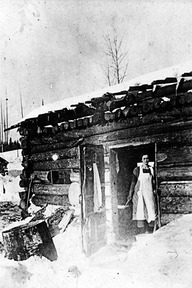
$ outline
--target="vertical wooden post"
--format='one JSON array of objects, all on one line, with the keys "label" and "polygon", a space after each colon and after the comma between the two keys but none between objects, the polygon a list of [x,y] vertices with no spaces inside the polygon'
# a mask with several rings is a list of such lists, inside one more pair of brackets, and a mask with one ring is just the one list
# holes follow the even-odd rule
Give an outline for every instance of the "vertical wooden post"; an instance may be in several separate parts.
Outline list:
[{"label": "vertical wooden post", "polygon": [[112,206],[112,218],[113,224],[114,238],[118,237],[119,233],[118,213],[118,208],[117,191],[117,179],[116,162],[116,152],[112,149],[111,148],[110,155],[110,176],[111,188]]},{"label": "vertical wooden post", "polygon": [[[157,208],[157,218],[158,216],[157,221],[159,222],[157,222],[159,229],[161,226],[161,216],[160,201],[160,197],[158,193],[158,183],[157,172],[158,174],[157,168],[158,170],[157,161],[157,143],[155,143],[155,182],[156,188],[155,186],[156,192]],[[154,229],[155,231],[155,228]]]}]

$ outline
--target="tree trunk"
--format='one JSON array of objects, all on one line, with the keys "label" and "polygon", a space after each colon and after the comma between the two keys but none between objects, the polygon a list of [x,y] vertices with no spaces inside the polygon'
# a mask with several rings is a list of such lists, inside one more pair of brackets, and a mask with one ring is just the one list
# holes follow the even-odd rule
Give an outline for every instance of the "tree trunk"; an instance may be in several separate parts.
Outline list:
[{"label": "tree trunk", "polygon": [[44,220],[39,220],[37,221],[33,221],[26,224],[21,224],[10,229],[2,231],[3,240],[5,251],[5,257],[18,261],[26,260],[31,256],[36,254],[37,255],[43,256],[52,261],[57,260],[57,252],[51,237],[50,233]]}]

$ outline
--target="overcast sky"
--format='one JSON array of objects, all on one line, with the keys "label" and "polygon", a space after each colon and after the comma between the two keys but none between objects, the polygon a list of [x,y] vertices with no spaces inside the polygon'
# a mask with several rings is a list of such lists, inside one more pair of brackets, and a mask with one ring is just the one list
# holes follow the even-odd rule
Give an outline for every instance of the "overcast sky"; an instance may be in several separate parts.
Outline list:
[{"label": "overcast sky", "polygon": [[105,46],[103,36],[111,32],[113,27],[124,36],[124,42],[127,46],[129,61],[127,80],[148,72],[187,61],[192,59],[192,1],[179,0],[175,1],[125,0],[98,1],[90,0],[82,1],[76,0],[0,0],[0,35],[1,39],[0,52],[0,90],[1,100],[4,106],[7,92],[9,113],[9,124],[12,125],[21,119],[20,92],[22,97],[24,112],[24,116],[33,109],[41,105],[42,99],[47,103],[93,91],[107,86],[103,70],[105,60],[104,51]]}]

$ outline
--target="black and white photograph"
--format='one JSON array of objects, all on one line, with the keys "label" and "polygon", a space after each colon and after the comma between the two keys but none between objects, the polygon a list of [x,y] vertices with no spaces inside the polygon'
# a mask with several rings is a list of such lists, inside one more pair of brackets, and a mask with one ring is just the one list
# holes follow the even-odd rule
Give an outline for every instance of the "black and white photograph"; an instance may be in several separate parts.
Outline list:
[{"label": "black and white photograph", "polygon": [[192,287],[192,6],[192,1],[187,0],[40,0],[0,0],[0,235],[0,288],[188,288]]}]

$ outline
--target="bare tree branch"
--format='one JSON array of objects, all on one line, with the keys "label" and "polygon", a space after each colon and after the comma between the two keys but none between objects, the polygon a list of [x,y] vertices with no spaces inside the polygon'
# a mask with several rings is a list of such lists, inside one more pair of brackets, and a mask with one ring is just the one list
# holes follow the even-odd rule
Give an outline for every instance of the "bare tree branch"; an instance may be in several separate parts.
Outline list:
[{"label": "bare tree branch", "polygon": [[128,55],[128,50],[123,48],[124,44],[124,37],[120,38],[115,29],[114,30],[115,34],[111,37],[108,33],[104,36],[105,46],[105,55],[107,59],[107,63],[105,70],[106,70],[105,75],[107,79],[109,85],[120,83],[125,79],[128,67],[128,59],[127,61]]}]

